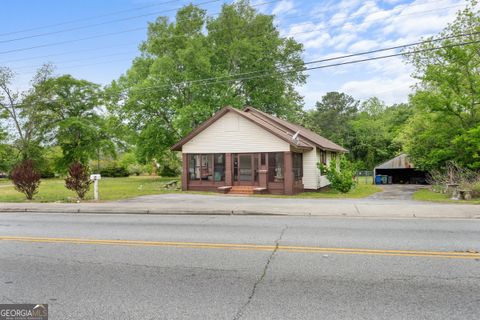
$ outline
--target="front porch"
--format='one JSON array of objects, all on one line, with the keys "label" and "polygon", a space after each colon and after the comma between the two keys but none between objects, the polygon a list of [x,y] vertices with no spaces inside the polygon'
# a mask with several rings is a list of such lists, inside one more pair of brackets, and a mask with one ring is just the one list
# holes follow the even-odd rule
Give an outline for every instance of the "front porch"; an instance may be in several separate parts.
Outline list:
[{"label": "front porch", "polygon": [[195,154],[183,153],[183,160],[182,185],[183,190],[206,191],[214,191],[224,193],[250,194],[259,193],[284,194],[294,194],[303,191],[303,185],[302,181],[303,171],[302,153],[296,152],[271,152],[253,153],[213,153]]}]

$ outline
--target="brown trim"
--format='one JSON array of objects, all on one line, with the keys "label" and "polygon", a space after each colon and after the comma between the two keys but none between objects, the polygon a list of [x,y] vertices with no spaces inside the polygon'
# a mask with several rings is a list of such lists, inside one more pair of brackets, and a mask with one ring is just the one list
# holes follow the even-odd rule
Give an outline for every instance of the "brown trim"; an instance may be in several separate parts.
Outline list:
[{"label": "brown trim", "polygon": [[234,185],[233,184],[233,165],[232,161],[233,161],[231,153],[226,153],[225,160],[225,185],[230,186]]},{"label": "brown trim", "polygon": [[291,195],[294,193],[293,190],[294,181],[293,172],[293,161],[292,152],[284,152],[284,168],[285,166],[284,174],[285,194],[287,195]]},{"label": "brown trim", "polygon": [[231,107],[226,107],[220,110],[212,116],[212,117],[205,121],[174,145],[171,148],[172,151],[181,151],[183,145],[205,129],[214,122],[229,111],[230,111]]},{"label": "brown trim", "polygon": [[[243,110],[243,112],[249,112],[253,114],[257,114],[261,116],[265,117],[274,122],[278,125],[287,130],[296,132],[299,128],[301,130],[300,135],[302,139],[306,140],[317,147],[328,151],[332,151],[340,153],[348,153],[348,150],[323,137],[322,137],[315,133],[299,125],[291,123],[285,120],[276,117],[250,106],[246,106]],[[304,132],[309,132],[314,135],[316,135],[320,138],[324,139],[338,147],[330,148],[326,147],[313,140],[304,134],[302,134],[302,130]],[[285,125],[286,122],[289,126]]]},{"label": "brown trim", "polygon": [[293,146],[297,148],[301,148],[307,150],[313,149],[313,146],[299,146],[294,143],[291,138],[280,134],[262,124],[262,123],[253,119],[245,113],[232,107],[228,106],[222,109],[216,113],[212,117],[201,124],[178,142],[170,148],[173,151],[181,151],[183,145],[189,141],[209,126],[228,112],[234,112],[239,115],[248,120],[281,139]]},{"label": "brown trim", "polygon": [[188,189],[188,175],[189,177],[188,170],[189,165],[188,160],[188,154],[184,153],[182,155],[182,175],[181,179],[182,183],[182,191],[187,191]]}]

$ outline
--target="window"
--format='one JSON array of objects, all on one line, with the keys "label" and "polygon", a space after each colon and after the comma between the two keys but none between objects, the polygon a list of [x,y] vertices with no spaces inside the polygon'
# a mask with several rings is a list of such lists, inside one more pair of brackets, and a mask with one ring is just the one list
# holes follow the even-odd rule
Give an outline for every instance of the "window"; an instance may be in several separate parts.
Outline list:
[{"label": "window", "polygon": [[327,165],[327,155],[326,151],[322,150],[320,150],[320,163],[324,164],[322,165]]},{"label": "window", "polygon": [[224,181],[225,179],[225,154],[214,154],[214,181]]},{"label": "window", "polygon": [[301,153],[294,153],[292,154],[293,158],[293,171],[294,179],[295,181],[299,181],[302,180],[303,174],[303,154]]},{"label": "window", "polygon": [[201,169],[200,160],[200,155],[198,154],[190,154],[188,155],[189,161],[189,166],[188,170],[189,174],[189,179],[192,180],[200,180],[200,173]]},{"label": "window", "polygon": [[284,154],[281,152],[277,152],[275,153],[269,153],[268,156],[268,168],[269,182],[283,182],[284,180]]},{"label": "window", "polygon": [[189,180],[212,181],[224,181],[225,175],[225,154],[188,154],[188,174]]}]

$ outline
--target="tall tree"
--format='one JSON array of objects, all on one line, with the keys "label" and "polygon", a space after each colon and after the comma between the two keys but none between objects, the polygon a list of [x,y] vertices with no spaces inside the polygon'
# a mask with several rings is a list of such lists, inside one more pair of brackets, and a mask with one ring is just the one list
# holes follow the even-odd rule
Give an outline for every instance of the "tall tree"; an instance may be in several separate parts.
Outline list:
[{"label": "tall tree", "polygon": [[[417,53],[407,56],[408,61],[415,67],[414,75],[419,81],[416,93],[411,97],[411,102],[416,108],[416,114],[410,123],[403,138],[408,152],[416,163],[427,169],[443,166],[447,160],[455,160],[464,165],[473,168],[480,168],[480,163],[478,159],[480,152],[477,130],[480,130],[480,68],[480,12],[477,8],[477,1],[471,1],[465,10],[459,12],[454,22],[450,24],[439,34],[428,39],[437,41],[422,44],[417,47]],[[468,44],[456,45],[460,43]]]},{"label": "tall tree", "polygon": [[9,129],[10,137],[19,151],[22,159],[33,159],[38,158],[40,150],[41,137],[38,130],[39,126],[36,105],[31,103],[31,97],[35,95],[35,87],[41,85],[51,76],[52,70],[51,66],[46,65],[38,70],[31,83],[33,87],[26,91],[20,92],[12,88],[12,84],[15,74],[9,69],[4,67],[0,67],[0,117]]},{"label": "tall tree", "polygon": [[61,147],[63,155],[59,160],[59,169],[65,169],[73,162],[80,162],[85,163],[91,159],[95,159],[99,151],[111,154],[115,151],[104,117],[101,115],[102,111],[101,91],[99,85],[83,80],[76,79],[69,75],[65,75],[58,77],[53,77],[44,81],[42,85],[36,86],[37,95],[32,96],[32,101],[37,107],[38,117],[42,126],[41,131],[48,143]]},{"label": "tall tree", "polygon": [[339,92],[328,92],[322,97],[321,101],[316,102],[316,108],[307,113],[306,125],[314,131],[327,138],[339,144],[348,144],[351,131],[350,121],[356,117],[358,111],[359,101],[354,99],[352,96]]},{"label": "tall tree", "polygon": [[[186,6],[178,11],[174,22],[170,22],[167,17],[160,17],[153,23],[149,24],[147,40],[140,47],[141,55],[134,60],[131,68],[117,81],[113,82],[109,89],[109,108],[135,131],[138,156],[144,160],[159,159],[170,156],[168,152],[169,147],[180,138],[225,105],[240,107],[251,105],[282,117],[291,118],[300,114],[302,99],[295,90],[296,86],[305,82],[301,57],[302,45],[289,38],[281,38],[271,16],[257,13],[246,1],[241,0],[232,5],[224,4],[218,18],[206,18],[206,11],[193,5]],[[242,77],[234,76],[239,73],[249,73]]]}]

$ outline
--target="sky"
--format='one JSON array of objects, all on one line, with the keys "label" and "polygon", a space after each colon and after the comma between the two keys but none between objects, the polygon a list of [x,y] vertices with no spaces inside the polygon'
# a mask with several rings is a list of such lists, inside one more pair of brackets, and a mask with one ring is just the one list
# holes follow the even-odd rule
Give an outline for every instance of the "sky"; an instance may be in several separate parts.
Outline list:
[{"label": "sky", "polygon": [[[69,73],[76,77],[105,85],[116,79],[130,67],[132,59],[139,54],[138,46],[146,37],[147,23],[155,20],[156,16],[169,16],[173,21],[176,10],[191,2],[207,10],[209,16],[217,16],[223,3],[232,3],[232,0],[198,0],[194,1],[176,0],[23,0],[9,1],[3,0],[0,13],[0,66],[9,66],[16,74],[15,87],[24,91],[38,67],[47,62],[55,65],[57,74]],[[381,1],[337,0],[318,0],[314,1],[298,0],[252,0],[252,5],[261,13],[275,15],[275,23],[283,36],[293,37],[304,45],[304,61],[310,61],[411,43],[440,32],[467,3],[463,0],[385,0]],[[328,91],[339,91],[347,93],[360,100],[375,96],[389,104],[406,102],[415,80],[410,77],[413,69],[400,57],[309,71],[307,83],[297,89],[304,97],[305,109],[313,108],[315,104]]]}]

